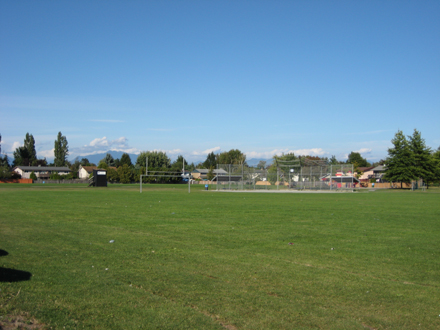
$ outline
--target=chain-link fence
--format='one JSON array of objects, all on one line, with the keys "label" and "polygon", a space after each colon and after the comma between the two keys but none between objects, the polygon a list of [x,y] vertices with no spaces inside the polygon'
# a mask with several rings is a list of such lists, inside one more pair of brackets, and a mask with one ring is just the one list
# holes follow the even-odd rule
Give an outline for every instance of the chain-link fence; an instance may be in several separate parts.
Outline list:
[{"label": "chain-link fence", "polygon": [[349,164],[329,165],[324,163],[314,162],[302,163],[298,160],[289,164],[283,163],[275,163],[266,169],[251,167],[244,165],[220,164],[215,172],[215,177],[211,180],[217,185],[216,190],[323,190],[352,190],[359,185],[359,180],[354,176],[353,165]]}]

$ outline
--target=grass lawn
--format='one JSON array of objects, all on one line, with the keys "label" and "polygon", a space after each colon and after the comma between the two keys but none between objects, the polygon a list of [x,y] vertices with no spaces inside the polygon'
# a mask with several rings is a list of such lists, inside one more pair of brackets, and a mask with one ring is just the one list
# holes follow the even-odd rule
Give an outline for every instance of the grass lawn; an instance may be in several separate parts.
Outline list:
[{"label": "grass lawn", "polygon": [[203,185],[193,186],[189,195],[187,185],[144,185],[142,195],[138,185],[113,185],[106,188],[88,188],[82,185],[33,185],[1,184],[0,192],[0,324],[17,316],[30,323],[36,321],[41,328],[66,329],[440,329],[440,191],[431,189],[426,192],[376,190],[369,192],[316,194],[236,193],[205,191]]}]

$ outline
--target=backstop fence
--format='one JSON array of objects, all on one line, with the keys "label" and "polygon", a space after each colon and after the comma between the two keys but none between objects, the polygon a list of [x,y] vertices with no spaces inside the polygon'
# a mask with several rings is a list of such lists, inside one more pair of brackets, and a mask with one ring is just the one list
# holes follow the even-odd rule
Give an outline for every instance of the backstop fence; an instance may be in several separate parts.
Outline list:
[{"label": "backstop fence", "polygon": [[214,177],[211,181],[216,185],[216,190],[321,190],[336,191],[341,190],[350,191],[359,186],[359,181],[354,175],[353,164],[347,164],[329,165],[322,161],[298,160],[285,162],[277,161],[268,169],[263,169],[252,167],[245,165],[221,164],[217,165],[217,169]]}]

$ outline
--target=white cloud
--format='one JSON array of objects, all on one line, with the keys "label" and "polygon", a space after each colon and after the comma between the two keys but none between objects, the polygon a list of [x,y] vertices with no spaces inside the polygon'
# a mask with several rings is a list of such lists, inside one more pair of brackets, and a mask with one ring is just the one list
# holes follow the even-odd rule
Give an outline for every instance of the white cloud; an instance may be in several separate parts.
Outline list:
[{"label": "white cloud", "polygon": [[215,152],[221,150],[221,148],[219,147],[215,147],[213,148],[207,149],[203,151],[199,152],[201,151],[193,151],[191,154],[195,156],[207,155],[213,152]]},{"label": "white cloud", "polygon": [[89,145],[85,145],[78,148],[74,148],[70,149],[70,156],[76,156],[80,155],[84,156],[97,154],[102,153],[109,151],[118,151],[135,154],[139,154],[141,152],[137,148],[133,148],[128,145],[128,139],[125,137],[120,137],[114,140],[110,140],[105,136],[101,138],[96,138],[91,141]]},{"label": "white cloud", "polygon": [[38,152],[38,157],[50,158],[54,158],[54,149],[50,149],[52,150],[43,150]]},{"label": "white cloud", "polygon": [[95,147],[105,146],[109,146],[109,142],[105,136],[102,138],[97,138],[93,140],[90,142],[90,146]]},{"label": "white cloud", "polygon": [[15,142],[12,144],[11,151],[13,152],[18,148],[21,146],[20,142]]},{"label": "white cloud", "polygon": [[354,152],[360,153],[362,155],[367,155],[371,154],[372,150],[371,148],[362,148]]}]

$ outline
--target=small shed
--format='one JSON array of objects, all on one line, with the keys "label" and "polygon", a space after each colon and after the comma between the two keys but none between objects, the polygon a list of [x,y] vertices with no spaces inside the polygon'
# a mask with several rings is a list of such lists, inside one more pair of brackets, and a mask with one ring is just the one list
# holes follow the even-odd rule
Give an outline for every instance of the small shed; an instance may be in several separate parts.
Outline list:
[{"label": "small shed", "polygon": [[94,169],[93,172],[93,182],[95,187],[107,187],[107,171],[103,169]]}]

